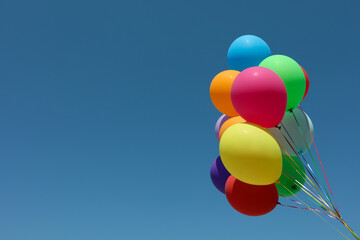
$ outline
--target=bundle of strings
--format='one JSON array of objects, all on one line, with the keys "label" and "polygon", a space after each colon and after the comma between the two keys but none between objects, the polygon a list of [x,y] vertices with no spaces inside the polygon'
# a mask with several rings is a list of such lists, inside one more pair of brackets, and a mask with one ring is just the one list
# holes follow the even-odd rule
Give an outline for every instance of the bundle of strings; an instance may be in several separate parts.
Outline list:
[{"label": "bundle of strings", "polygon": [[[287,172],[282,172],[285,176],[295,182],[295,183],[307,197],[307,203],[297,195],[292,195],[297,199],[287,198],[296,206],[278,203],[281,206],[305,210],[309,210],[313,212],[327,223],[344,237],[350,240],[346,235],[339,230],[322,216],[325,216],[338,221],[345,226],[356,239],[360,240],[356,233],[352,230],[342,217],[334,200],[334,197],[317,148],[312,134],[310,129],[310,125],[302,108],[298,106],[305,118],[307,123],[307,129],[310,133],[311,137],[322,172],[320,171],[311,151],[310,148],[304,139],[308,153],[307,157],[299,151],[292,136],[291,136],[286,128],[282,123],[278,127],[280,131],[281,128],[285,130],[281,132],[284,138],[296,155],[302,162],[308,175],[304,172],[298,172],[302,170],[285,149],[279,144],[284,153],[285,158],[301,177],[305,178],[301,182],[296,179]],[[295,114],[291,111],[292,114],[297,124],[299,131],[303,138],[304,138],[304,135]],[[322,185],[323,181],[322,173],[326,181],[327,188]],[[291,193],[292,191],[280,182],[279,184]],[[310,207],[310,205],[314,205],[317,207]],[[308,161],[310,157],[311,161]],[[329,189],[330,195],[328,192]]]}]

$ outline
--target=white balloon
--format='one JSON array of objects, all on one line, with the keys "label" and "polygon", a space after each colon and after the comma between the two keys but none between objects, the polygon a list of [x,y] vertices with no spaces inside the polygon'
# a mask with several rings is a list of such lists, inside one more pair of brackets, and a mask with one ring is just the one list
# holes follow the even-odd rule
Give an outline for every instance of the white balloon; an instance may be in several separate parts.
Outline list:
[{"label": "white balloon", "polygon": [[[314,129],[313,124],[311,120],[306,113],[304,114],[300,109],[296,108],[290,112],[286,112],[282,121],[277,127],[271,128],[268,129],[271,134],[275,138],[279,145],[281,145],[290,156],[295,156],[297,155],[292,148],[293,147],[297,152],[302,154],[306,153],[311,146],[313,141],[312,140],[311,134],[314,135]],[[286,153],[281,149],[284,155]]]}]

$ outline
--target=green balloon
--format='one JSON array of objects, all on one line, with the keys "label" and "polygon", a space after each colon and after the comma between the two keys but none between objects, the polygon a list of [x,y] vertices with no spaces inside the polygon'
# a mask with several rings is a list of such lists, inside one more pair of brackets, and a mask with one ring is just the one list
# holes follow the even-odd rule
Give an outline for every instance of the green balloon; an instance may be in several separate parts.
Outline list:
[{"label": "green balloon", "polygon": [[[292,156],[291,157],[282,155],[283,164],[283,168],[281,176],[276,183],[276,185],[279,195],[283,197],[289,197],[294,195],[300,191],[301,189],[301,185],[304,185],[306,176],[305,169],[303,164],[299,158]],[[295,181],[296,180],[302,184],[300,185]]]},{"label": "green balloon", "polygon": [[268,57],[261,62],[259,66],[267,68],[275,72],[283,81],[285,85],[287,92],[287,110],[293,109],[297,107],[300,103],[303,98],[305,92],[306,86],[306,81],[304,73],[302,69],[298,63],[294,60],[289,57],[282,55],[273,55]]}]

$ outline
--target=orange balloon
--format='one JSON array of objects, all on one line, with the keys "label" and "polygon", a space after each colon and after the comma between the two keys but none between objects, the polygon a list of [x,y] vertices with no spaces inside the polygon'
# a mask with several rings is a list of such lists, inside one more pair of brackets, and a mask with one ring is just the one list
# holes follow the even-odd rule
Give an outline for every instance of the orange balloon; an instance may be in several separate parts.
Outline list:
[{"label": "orange balloon", "polygon": [[220,129],[219,134],[219,139],[221,139],[222,134],[231,126],[237,123],[246,123],[246,121],[240,116],[236,116],[238,117],[233,117],[224,122]]},{"label": "orange balloon", "polygon": [[236,77],[240,72],[239,71],[231,70],[228,70],[221,72],[215,76],[211,83],[210,88],[210,95],[213,105],[222,113],[229,116],[237,116],[240,114],[238,114],[233,106],[231,99],[231,88],[234,81]]}]

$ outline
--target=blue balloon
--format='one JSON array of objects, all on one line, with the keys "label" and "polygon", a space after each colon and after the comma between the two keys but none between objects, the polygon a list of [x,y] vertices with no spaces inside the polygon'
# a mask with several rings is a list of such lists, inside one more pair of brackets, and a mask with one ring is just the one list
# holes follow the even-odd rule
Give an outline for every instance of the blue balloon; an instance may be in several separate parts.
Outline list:
[{"label": "blue balloon", "polygon": [[221,160],[220,156],[216,158],[211,167],[210,173],[211,179],[215,187],[220,191],[225,194],[225,188],[226,182],[230,174],[224,166]]},{"label": "blue balloon", "polygon": [[231,70],[236,70],[241,71],[247,68],[257,66],[267,57],[271,56],[271,51],[269,47],[264,40],[256,36],[252,35],[245,35],[236,39],[231,45],[228,51],[227,59],[228,61],[228,65]]}]

